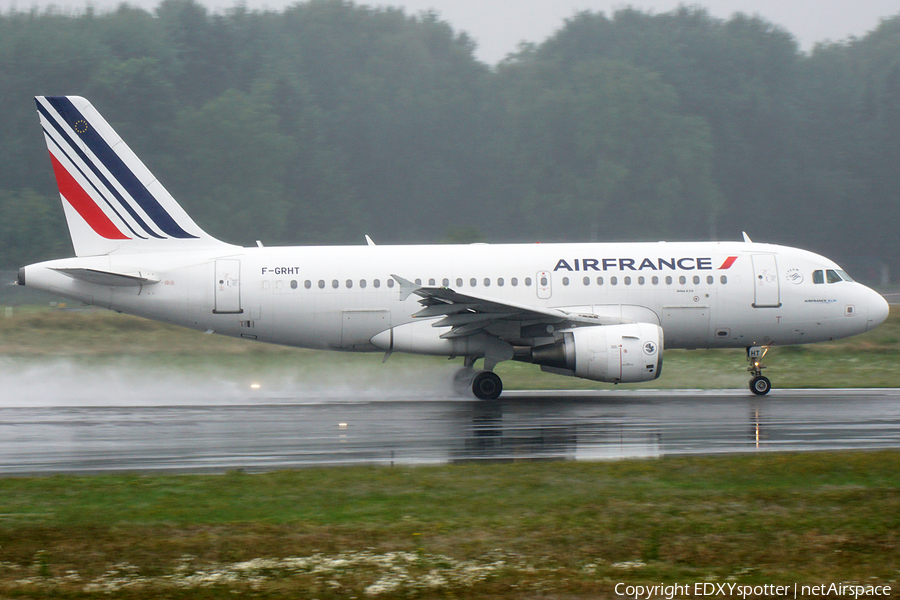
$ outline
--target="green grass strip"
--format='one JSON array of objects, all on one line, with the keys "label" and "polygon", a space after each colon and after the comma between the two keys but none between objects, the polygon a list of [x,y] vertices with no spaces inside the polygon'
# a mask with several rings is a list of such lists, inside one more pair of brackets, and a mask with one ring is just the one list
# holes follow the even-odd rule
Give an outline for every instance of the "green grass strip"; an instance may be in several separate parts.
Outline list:
[{"label": "green grass strip", "polygon": [[0,479],[0,595],[28,597],[49,594],[77,598],[113,593],[118,597],[233,597],[234,593],[284,598],[417,597],[576,598],[613,597],[616,582],[679,583],[710,581],[779,584],[857,581],[897,585],[900,562],[900,451],[661,458],[612,462],[531,462],[438,466],[317,468],[259,474],[62,476]]}]

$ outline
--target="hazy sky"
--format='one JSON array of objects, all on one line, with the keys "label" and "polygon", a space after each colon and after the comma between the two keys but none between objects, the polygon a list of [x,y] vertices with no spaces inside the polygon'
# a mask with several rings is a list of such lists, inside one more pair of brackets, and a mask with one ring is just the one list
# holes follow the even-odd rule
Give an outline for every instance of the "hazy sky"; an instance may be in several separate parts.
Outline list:
[{"label": "hazy sky", "polygon": [[[669,12],[680,4],[705,6],[713,16],[726,19],[736,12],[757,15],[784,28],[794,35],[804,50],[810,49],[815,42],[828,40],[839,41],[852,36],[861,37],[877,26],[880,19],[900,14],[900,0],[702,0],[697,2],[680,0],[442,0],[357,0],[357,4],[389,6],[403,6],[410,15],[433,8],[457,30],[467,32],[478,44],[477,55],[481,60],[493,64],[515,49],[520,41],[540,42],[562,26],[564,20],[579,11],[587,10],[609,14],[617,9],[629,6],[655,13]],[[101,10],[115,7],[120,0],[0,0],[0,6],[5,10],[13,6],[24,10],[36,5],[40,7],[55,5],[65,10],[83,8],[87,3]],[[248,7],[278,9],[294,2],[290,0],[243,0]],[[204,4],[216,10],[233,6],[237,0],[199,0]],[[160,0],[129,0],[130,4],[152,9]]]}]

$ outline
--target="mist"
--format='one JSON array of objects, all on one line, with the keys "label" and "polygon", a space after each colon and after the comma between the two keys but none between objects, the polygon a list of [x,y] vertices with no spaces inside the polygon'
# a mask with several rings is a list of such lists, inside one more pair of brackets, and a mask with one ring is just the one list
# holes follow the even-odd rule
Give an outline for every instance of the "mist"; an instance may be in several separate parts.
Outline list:
[{"label": "mist", "polygon": [[385,365],[382,369],[365,369],[363,373],[342,367],[339,353],[333,353],[334,360],[331,368],[317,369],[315,374],[298,375],[285,370],[268,370],[264,372],[236,374],[232,371],[204,369],[202,373],[182,372],[163,368],[142,366],[138,359],[130,358],[99,364],[68,360],[25,361],[8,359],[0,362],[0,408],[164,406],[216,406],[266,404],[364,403],[385,400],[445,400],[452,396],[450,383],[457,364],[433,367]]}]

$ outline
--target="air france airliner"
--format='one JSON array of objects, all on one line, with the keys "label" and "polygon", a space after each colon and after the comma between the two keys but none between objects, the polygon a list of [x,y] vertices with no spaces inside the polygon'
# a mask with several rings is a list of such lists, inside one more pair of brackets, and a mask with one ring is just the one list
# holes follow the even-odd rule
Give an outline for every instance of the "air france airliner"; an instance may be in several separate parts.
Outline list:
[{"label": "air france airliner", "polygon": [[501,244],[388,246],[368,242],[357,246],[311,247],[242,247],[222,242],[204,233],[86,99],[70,96],[35,98],[76,257],[31,264],[19,270],[18,283],[88,304],[208,332],[283,345],[343,351],[423,354],[462,358],[463,364],[455,379],[456,387],[481,399],[497,399],[503,384],[493,368],[503,360],[525,361],[552,373],[611,383],[647,382],[661,376],[664,350],[675,348],[746,348],[753,394],[766,394],[772,384],[761,373],[763,356],[770,346],[833,340],[865,332],[884,322],[890,310],[882,295],[854,281],[831,260],[808,251],[752,242],[745,234],[742,242]]}]

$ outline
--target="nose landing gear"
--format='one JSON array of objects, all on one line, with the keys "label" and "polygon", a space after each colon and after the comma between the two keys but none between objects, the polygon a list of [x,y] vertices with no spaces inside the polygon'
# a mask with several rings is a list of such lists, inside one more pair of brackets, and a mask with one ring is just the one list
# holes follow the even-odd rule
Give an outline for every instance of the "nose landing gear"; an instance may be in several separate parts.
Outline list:
[{"label": "nose landing gear", "polygon": [[769,347],[754,346],[747,348],[747,354],[750,365],[748,369],[752,377],[749,384],[750,390],[757,395],[765,395],[771,390],[771,381],[760,373],[767,366],[760,362],[768,351]]}]

